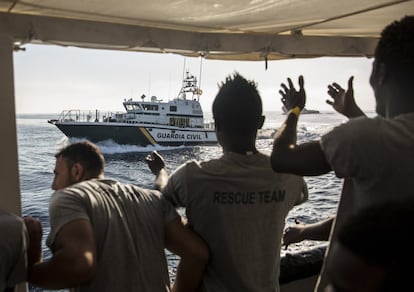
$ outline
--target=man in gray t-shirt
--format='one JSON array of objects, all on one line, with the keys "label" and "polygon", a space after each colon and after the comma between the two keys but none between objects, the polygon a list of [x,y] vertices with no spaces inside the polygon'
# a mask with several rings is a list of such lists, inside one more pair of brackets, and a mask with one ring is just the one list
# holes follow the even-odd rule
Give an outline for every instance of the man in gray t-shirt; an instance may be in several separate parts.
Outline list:
[{"label": "man in gray t-shirt", "polygon": [[40,256],[29,268],[29,281],[39,287],[50,289],[70,288],[74,291],[171,291],[164,247],[181,256],[180,268],[185,272],[181,277],[176,279],[175,287],[176,291],[192,291],[196,289],[204,271],[204,267],[208,259],[208,251],[202,240],[182,224],[181,219],[169,202],[162,197],[160,192],[114,181],[103,177],[104,158],[98,147],[90,142],[80,142],[68,146],[56,154],[55,178],[51,187],[56,191],[51,198],[49,208],[51,229],[46,242],[53,254],[52,258],[42,263]]},{"label": "man in gray t-shirt", "polygon": [[189,225],[205,240],[210,249],[211,257],[201,285],[201,291],[280,291],[278,283],[281,239],[286,217],[295,204],[299,204],[307,199],[307,187],[302,177],[294,175],[272,172],[269,156],[258,151],[255,146],[257,130],[262,127],[264,121],[261,100],[254,83],[245,80],[242,76],[236,74],[228,79],[220,88],[213,105],[213,112],[218,140],[223,148],[223,155],[219,158],[206,161],[190,161],[181,166],[168,177],[163,159],[156,151],[146,159],[153,173],[157,175],[156,184],[175,205],[185,207]]},{"label": "man in gray t-shirt", "polygon": [[7,288],[13,288],[14,286],[27,280],[27,260],[26,256],[27,242],[27,233],[23,219],[13,214],[0,209],[0,231],[2,235],[0,239],[0,291],[3,291]]}]

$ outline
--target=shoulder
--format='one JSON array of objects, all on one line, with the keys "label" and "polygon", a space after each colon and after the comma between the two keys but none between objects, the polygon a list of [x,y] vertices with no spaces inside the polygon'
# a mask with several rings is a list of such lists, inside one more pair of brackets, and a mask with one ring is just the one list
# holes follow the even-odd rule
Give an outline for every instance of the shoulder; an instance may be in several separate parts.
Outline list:
[{"label": "shoulder", "polygon": [[336,127],[321,138],[321,145],[323,149],[331,145],[340,145],[344,146],[345,140],[348,145],[358,145],[359,148],[363,145],[372,145],[372,143],[377,143],[381,141],[391,134],[393,135],[397,129],[406,129],[408,128],[414,130],[414,125],[412,122],[414,115],[406,115],[390,119],[384,118],[379,116],[372,118],[363,117],[352,119],[346,123],[343,124]]},{"label": "shoulder", "polygon": [[12,241],[16,242],[16,240],[17,240],[21,241],[22,237],[21,237],[25,230],[24,223],[23,219],[20,217],[11,213],[1,210],[0,211],[0,230],[1,230],[3,234],[7,234],[8,235],[2,239],[9,239],[6,241]]},{"label": "shoulder", "polygon": [[0,222],[1,226],[12,225],[19,225],[23,224],[23,219],[20,217],[16,215],[6,211],[0,209]]},{"label": "shoulder", "polygon": [[146,196],[156,199],[158,199],[162,198],[162,194],[160,191],[153,189],[144,188],[139,186],[133,185],[132,186],[132,187],[135,193],[138,193],[143,195]]},{"label": "shoulder", "polygon": [[370,118],[368,117],[360,117],[351,119],[347,122],[340,125],[334,128],[331,132],[350,131],[355,131],[358,133],[370,132],[373,130],[381,130],[382,126],[393,123],[393,119],[387,119],[380,116]]},{"label": "shoulder", "polygon": [[2,235],[0,239],[0,258],[3,262],[2,264],[6,263],[10,264],[23,254],[28,238],[27,230],[23,219],[20,217],[11,213],[1,210],[0,211],[0,228]]},{"label": "shoulder", "polygon": [[357,117],[359,118],[354,118],[335,127],[329,132],[325,135],[323,136],[327,136],[335,134],[344,132],[358,130],[356,131],[363,130],[364,130],[366,126],[371,126],[369,125],[373,124],[374,119],[366,117]]},{"label": "shoulder", "polygon": [[372,138],[376,136],[384,130],[384,126],[389,122],[388,120],[380,117],[370,118],[362,117],[352,119],[347,122],[335,127],[329,132],[322,136],[321,141],[320,141],[322,149],[328,148],[328,145],[340,145],[344,146],[345,140],[348,145],[352,145],[352,141],[354,141],[359,145],[363,144],[363,142],[371,142]]},{"label": "shoulder", "polygon": [[138,200],[139,202],[143,202],[143,201],[155,203],[156,202],[160,202],[164,199],[162,194],[160,191],[153,189],[144,188],[136,185],[130,184],[126,184],[122,186],[131,194],[129,195],[135,196]]},{"label": "shoulder", "polygon": [[283,173],[275,172],[275,180],[277,180],[278,184],[282,185],[288,189],[291,190],[296,190],[300,192],[307,190],[307,184],[304,178],[304,177],[298,175],[286,173]]},{"label": "shoulder", "polygon": [[89,181],[84,181],[73,185],[66,188],[55,191],[52,195],[50,199],[49,206],[50,211],[56,208],[67,208],[70,206],[83,206],[87,202],[94,201],[94,198],[97,198],[99,191],[98,190],[104,185],[98,181],[91,180]]},{"label": "shoulder", "polygon": [[70,201],[75,200],[80,197],[80,192],[82,189],[75,186],[71,186],[63,189],[57,190],[52,194],[52,195],[50,199],[50,206],[52,207],[57,204],[58,204],[63,201]]},{"label": "shoulder", "polygon": [[206,167],[210,164],[210,161],[204,161],[190,160],[179,166],[171,173],[170,178],[171,179],[184,179],[187,175],[187,173],[193,173],[197,172]]}]

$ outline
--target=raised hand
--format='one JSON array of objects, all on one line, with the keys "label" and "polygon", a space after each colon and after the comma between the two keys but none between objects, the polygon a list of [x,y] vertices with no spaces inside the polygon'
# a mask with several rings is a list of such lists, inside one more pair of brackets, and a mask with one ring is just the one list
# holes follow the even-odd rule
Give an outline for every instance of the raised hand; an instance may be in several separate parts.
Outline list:
[{"label": "raised hand", "polygon": [[161,170],[162,169],[166,167],[166,164],[164,158],[156,151],[154,151],[146,157],[145,161],[147,162],[148,166],[152,172],[153,174],[158,175]]},{"label": "raised hand", "polygon": [[299,91],[296,91],[296,90],[290,78],[286,79],[288,80],[288,86],[283,83],[281,85],[282,89],[278,91],[282,96],[281,100],[287,111],[288,111],[297,106],[298,107],[302,110],[305,106],[306,100],[306,94],[304,88],[304,81],[303,76],[299,76]]},{"label": "raised hand", "polygon": [[339,84],[335,82],[328,86],[328,94],[332,97],[333,101],[331,100],[326,100],[326,102],[334,108],[338,112],[344,115],[349,118],[365,115],[355,102],[353,88],[353,76],[351,76],[348,81],[348,89],[345,91]]}]

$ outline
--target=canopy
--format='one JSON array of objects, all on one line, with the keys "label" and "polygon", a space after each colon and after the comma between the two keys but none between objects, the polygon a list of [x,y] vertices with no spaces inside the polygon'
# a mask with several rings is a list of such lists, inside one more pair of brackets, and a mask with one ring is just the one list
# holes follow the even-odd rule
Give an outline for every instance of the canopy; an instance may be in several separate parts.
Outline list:
[{"label": "canopy", "polygon": [[269,60],[291,58],[304,58],[324,56],[372,56],[377,41],[381,31],[386,25],[408,14],[414,14],[414,0],[350,0],[344,1],[322,0],[224,0],[217,1],[207,0],[198,1],[192,0],[91,0],[85,1],[73,0],[69,1],[53,0],[0,0],[0,33],[4,33],[12,37],[14,41],[94,48],[149,52],[174,53],[189,56],[203,56],[209,59],[236,60]]},{"label": "canopy", "polygon": [[3,183],[0,198],[0,208],[20,214],[21,209],[14,99],[13,62],[12,48],[19,49],[23,43],[51,44],[76,47],[180,54],[186,56],[202,56],[209,59],[236,60],[271,60],[291,58],[305,58],[325,56],[372,56],[378,39],[383,28],[393,21],[401,18],[405,15],[414,15],[414,0],[349,0],[345,1],[329,0],[142,0],[0,0],[0,134],[3,140],[0,155],[0,179]]}]

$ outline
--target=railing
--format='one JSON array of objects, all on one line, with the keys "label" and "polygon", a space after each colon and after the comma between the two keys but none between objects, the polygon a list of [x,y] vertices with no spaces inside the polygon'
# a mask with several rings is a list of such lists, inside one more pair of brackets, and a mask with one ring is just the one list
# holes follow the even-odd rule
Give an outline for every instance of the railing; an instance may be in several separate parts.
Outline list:
[{"label": "railing", "polygon": [[201,119],[191,119],[180,117],[166,117],[143,115],[131,113],[109,112],[101,112],[97,110],[93,111],[73,110],[63,110],[56,120],[49,120],[50,123],[57,122],[84,122],[82,123],[88,122],[92,123],[101,122],[112,122],[133,124],[142,123],[160,125],[167,125],[181,127],[203,128],[211,129],[215,129],[214,121],[204,121]]},{"label": "railing", "polygon": [[[119,116],[124,115],[126,114],[121,114],[117,112],[101,112],[97,110],[93,111],[89,111],[75,110],[71,109],[73,110],[66,110],[62,111],[57,120],[60,122],[113,122],[115,121],[115,117],[121,117]],[[120,121],[121,119],[117,120]]]},{"label": "railing", "polygon": [[209,129],[215,129],[215,124],[214,120],[210,120],[208,121],[204,121],[204,128]]}]

